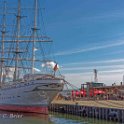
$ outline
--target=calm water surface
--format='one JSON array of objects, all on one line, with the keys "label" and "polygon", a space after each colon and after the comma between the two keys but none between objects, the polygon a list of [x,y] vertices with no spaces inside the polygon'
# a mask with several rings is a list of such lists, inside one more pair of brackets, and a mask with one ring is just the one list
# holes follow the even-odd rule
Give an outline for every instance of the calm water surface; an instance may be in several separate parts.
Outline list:
[{"label": "calm water surface", "polygon": [[18,113],[8,112],[2,111],[4,112],[0,111],[0,124],[118,124],[120,123],[109,122],[101,120],[94,119],[81,117],[71,115],[56,113],[50,113],[49,115],[35,114]]}]

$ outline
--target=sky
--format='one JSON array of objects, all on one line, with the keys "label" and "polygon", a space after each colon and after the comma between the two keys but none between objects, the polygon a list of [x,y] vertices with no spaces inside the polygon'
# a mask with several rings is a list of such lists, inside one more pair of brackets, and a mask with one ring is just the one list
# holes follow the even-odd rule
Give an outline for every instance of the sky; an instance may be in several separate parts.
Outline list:
[{"label": "sky", "polygon": [[[43,8],[42,13],[43,18],[42,23],[44,23],[43,27],[47,35],[54,41],[53,46],[53,52],[55,61],[59,64],[61,74],[64,75],[66,80],[71,83],[79,87],[83,83],[90,81],[94,81],[93,69],[98,69],[98,82],[102,82],[107,85],[111,85],[113,83],[119,84],[123,80],[124,68],[124,10],[124,0],[50,0],[40,0],[40,7]],[[25,0],[25,5],[29,5],[30,0]]]},{"label": "sky", "polygon": [[124,68],[124,9],[123,4],[124,6],[124,1],[122,0],[64,0],[55,0],[49,1],[47,0],[43,2],[46,7],[47,17],[46,21],[47,26],[46,28],[49,35],[54,41],[54,53],[55,57],[59,64],[61,73],[65,76],[65,79],[77,86],[85,82],[90,81],[94,81],[93,69],[98,69],[98,82],[102,82],[107,85],[111,85],[113,83],[121,84],[119,83],[123,80]]}]

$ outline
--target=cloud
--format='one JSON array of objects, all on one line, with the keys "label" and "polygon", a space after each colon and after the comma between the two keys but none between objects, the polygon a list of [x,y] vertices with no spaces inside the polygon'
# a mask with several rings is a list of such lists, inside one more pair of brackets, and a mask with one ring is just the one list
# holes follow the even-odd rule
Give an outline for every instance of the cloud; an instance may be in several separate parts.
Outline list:
[{"label": "cloud", "polygon": [[[97,62],[98,61],[94,62],[91,63],[94,63],[99,64],[100,62],[101,66],[100,65],[94,66],[95,65],[86,66],[82,67],[84,66],[78,66],[77,68],[77,65],[71,66],[73,67],[68,67],[64,69],[63,70],[64,76],[65,74],[65,79],[67,80],[74,85],[78,86],[79,88],[81,84],[86,82],[93,81],[94,81],[94,75],[93,70],[94,68],[98,69],[98,81],[101,82],[105,83],[106,85],[110,85],[115,82],[119,85],[122,80],[122,79],[124,72],[124,63],[120,64],[117,62],[124,62],[124,59],[114,59],[110,60],[105,60]],[[103,65],[106,63],[111,63],[108,65]]]},{"label": "cloud", "polygon": [[99,60],[95,61],[81,62],[77,62],[67,63],[62,65],[63,67],[66,66],[76,66],[87,65],[91,65],[89,64],[93,65],[98,64],[102,64],[103,67],[105,63],[106,64],[110,64],[117,63],[116,65],[117,65],[122,62],[124,62],[124,58],[119,58],[121,59],[115,59],[107,60],[103,60],[97,61]]},{"label": "cloud", "polygon": [[64,71],[75,71],[79,70],[77,71],[89,70],[98,69],[99,70],[108,69],[106,70],[111,69],[124,69],[124,64],[119,64],[121,65],[112,64],[114,65],[103,65],[99,66],[101,65],[97,66],[99,65],[96,66],[90,65],[86,67],[87,66],[82,67],[84,66],[80,67],[79,66],[77,67],[66,67],[61,70]]},{"label": "cloud", "polygon": [[80,53],[88,52],[97,50],[104,49],[108,48],[113,47],[124,45],[124,41],[117,41],[114,43],[103,45],[94,46],[86,48],[81,48],[68,51],[64,51],[56,53],[53,55],[59,56],[70,55]]},{"label": "cloud", "polygon": [[[121,73],[117,73],[123,71],[121,70],[110,70],[112,71],[107,71],[104,73],[99,73],[98,76],[98,82],[102,82],[107,85],[110,85],[116,82],[117,85],[119,85],[122,80],[123,74]],[[69,74],[65,74],[66,80],[68,81],[74,85],[78,87],[81,87],[81,83],[82,84],[86,82],[89,82],[94,81],[94,77],[93,73],[67,73]]]},{"label": "cloud", "polygon": [[117,82],[119,84],[122,80],[122,79],[124,72],[124,58],[120,58],[118,59],[101,60],[97,61],[83,62],[76,62],[67,64],[63,64],[63,66],[62,71],[65,76],[66,79],[70,82],[74,83],[74,85],[79,86],[84,82],[93,81],[94,79],[93,69],[96,68],[98,71],[98,76],[99,82],[103,82],[107,85],[111,85],[112,83]]},{"label": "cloud", "polygon": [[[103,82],[107,85],[110,85],[115,82],[119,85],[122,80],[122,79],[124,72],[124,63],[123,65],[124,60],[123,58],[121,59],[115,59],[107,60],[97,61],[85,63],[79,62],[81,63],[76,62],[78,63],[71,63],[71,66],[73,67],[69,67],[70,64],[64,64],[67,66],[63,66],[63,70],[62,70],[65,76],[66,80],[67,80],[71,83],[72,83],[77,86],[80,87],[81,84],[85,82],[94,81],[94,75],[93,70],[95,67],[98,71],[98,80],[99,82]],[[120,63],[121,62],[123,63]]]}]

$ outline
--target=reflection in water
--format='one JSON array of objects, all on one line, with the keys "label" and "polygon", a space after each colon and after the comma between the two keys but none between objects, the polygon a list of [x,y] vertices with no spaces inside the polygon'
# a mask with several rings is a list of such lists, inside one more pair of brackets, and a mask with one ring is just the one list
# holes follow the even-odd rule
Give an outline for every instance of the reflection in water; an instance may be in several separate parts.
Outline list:
[{"label": "reflection in water", "polygon": [[8,112],[4,111],[0,111],[0,124],[9,124],[7,123],[12,124],[117,124],[113,122],[111,122],[100,120],[95,119],[87,118],[76,116],[65,114],[55,113],[51,113],[48,115],[39,114],[25,113]]},{"label": "reflection in water", "polygon": [[50,116],[41,114],[27,113],[23,113],[11,112],[1,111],[0,114],[0,124],[9,124],[7,123],[12,124],[51,124],[49,118],[49,117]]},{"label": "reflection in water", "polygon": [[119,123],[107,121],[103,120],[100,120],[92,118],[83,117],[77,116],[66,114],[62,114],[58,113],[60,114],[54,113],[51,114],[51,119],[49,119],[53,122],[55,123],[53,124],[119,124]]}]

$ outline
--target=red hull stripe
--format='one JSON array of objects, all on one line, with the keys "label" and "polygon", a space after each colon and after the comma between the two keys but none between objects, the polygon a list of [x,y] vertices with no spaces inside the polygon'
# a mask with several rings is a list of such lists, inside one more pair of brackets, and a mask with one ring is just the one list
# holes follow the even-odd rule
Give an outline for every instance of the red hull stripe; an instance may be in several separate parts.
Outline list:
[{"label": "red hull stripe", "polygon": [[9,105],[0,105],[0,110],[12,111],[23,112],[30,112],[37,113],[48,114],[48,107],[44,106],[23,106]]}]

